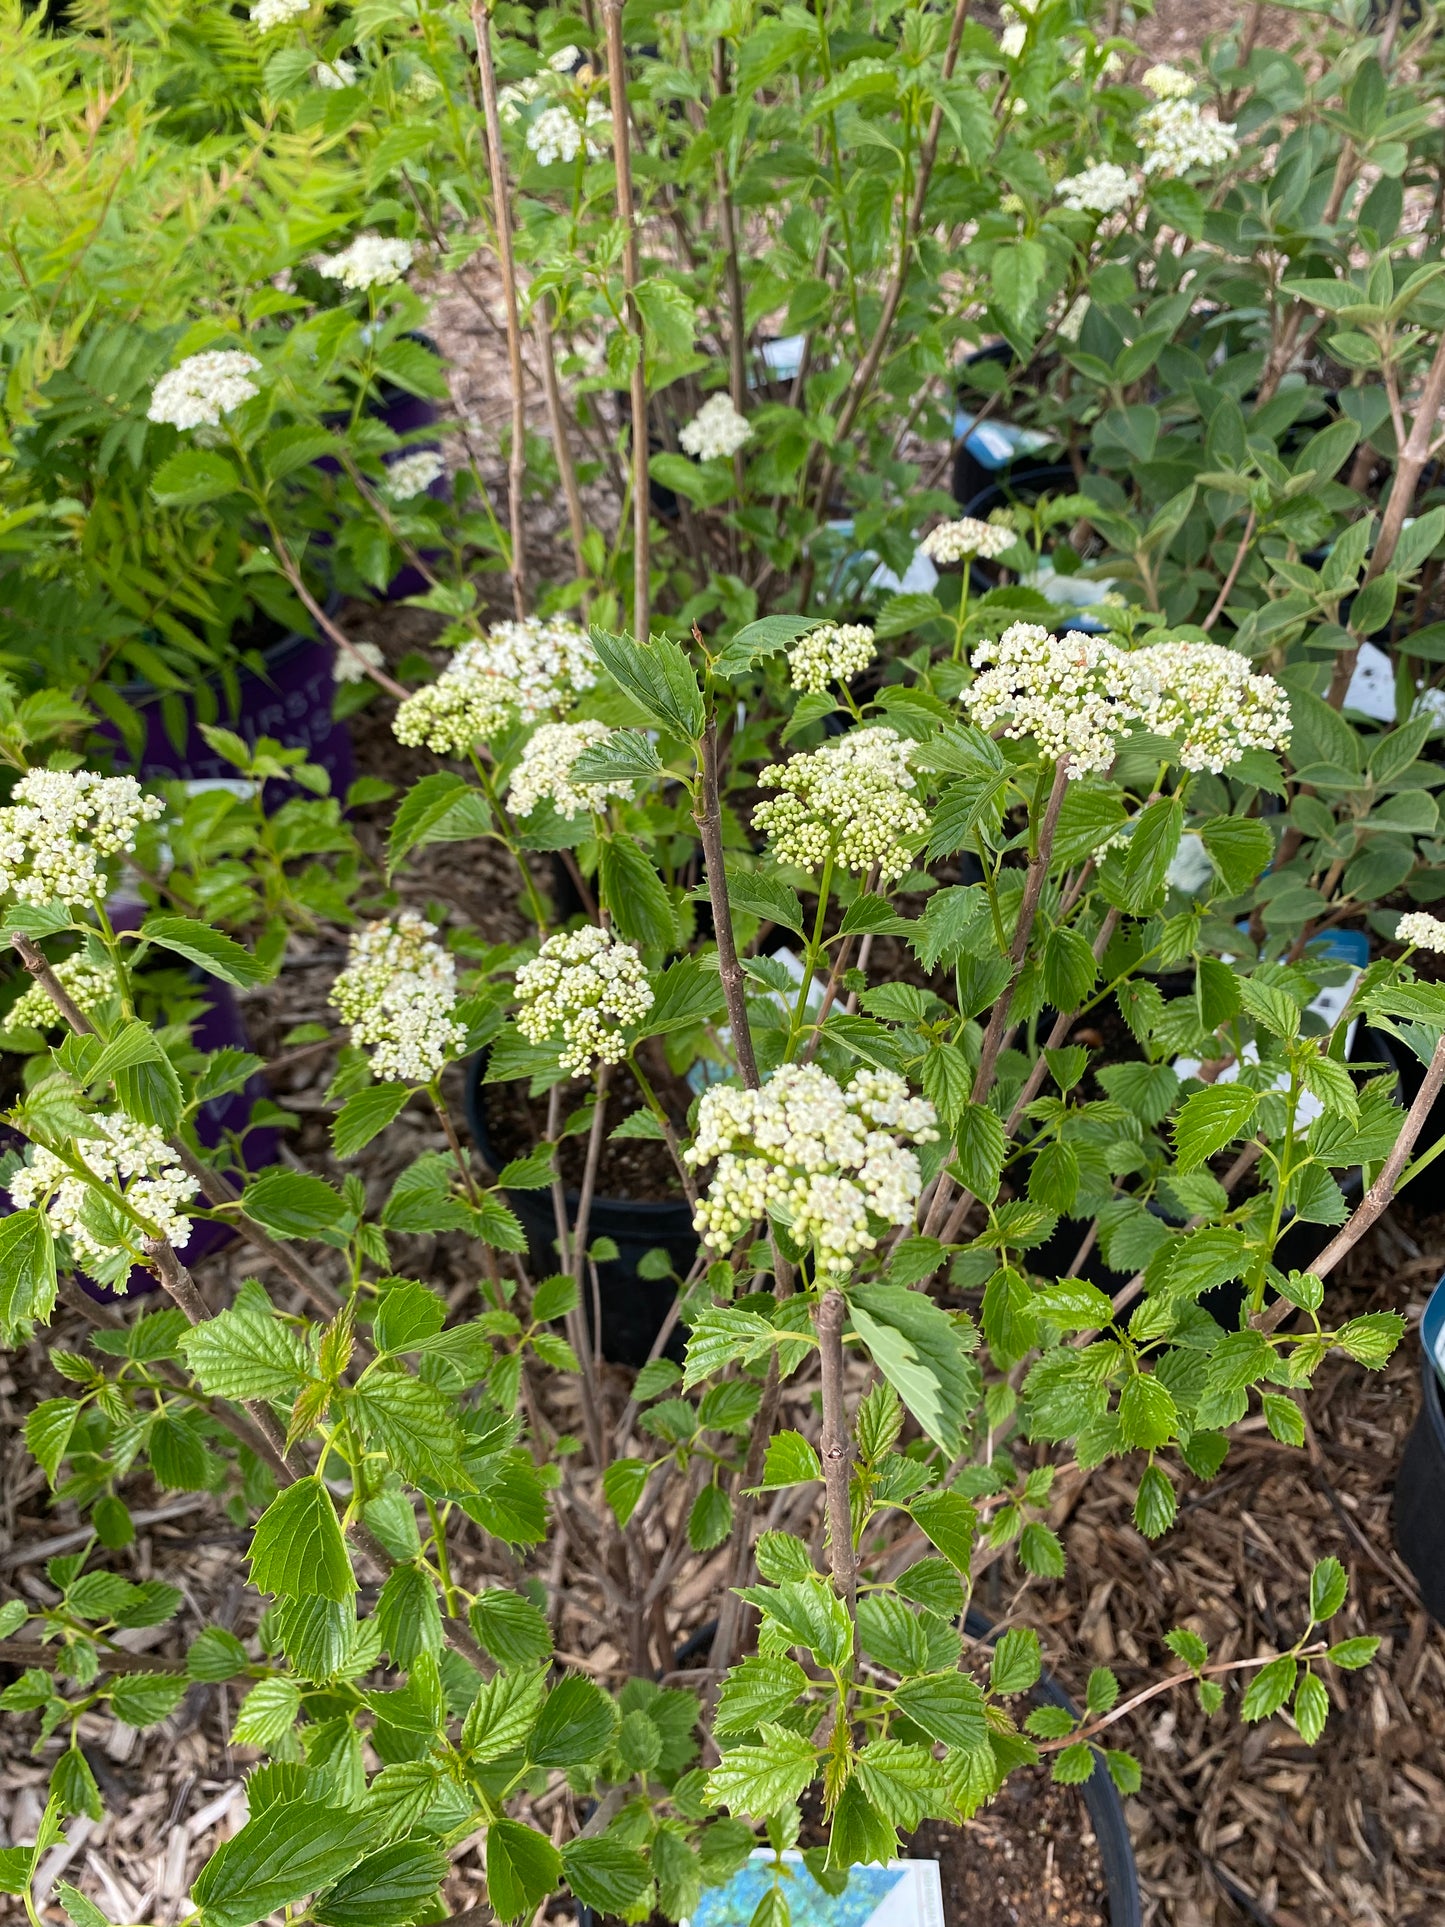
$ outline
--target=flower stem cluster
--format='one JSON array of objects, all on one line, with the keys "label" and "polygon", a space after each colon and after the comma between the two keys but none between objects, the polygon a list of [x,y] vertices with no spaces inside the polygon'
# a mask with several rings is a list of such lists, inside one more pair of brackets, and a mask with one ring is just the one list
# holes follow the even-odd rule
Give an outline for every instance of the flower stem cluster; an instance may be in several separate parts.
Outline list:
[{"label": "flower stem cluster", "polygon": [[593,720],[576,723],[543,724],[530,736],[507,791],[516,817],[527,817],[542,799],[550,799],[561,816],[568,817],[605,810],[609,799],[632,800],[636,787],[629,779],[572,783],[570,769],[582,752],[607,740],[612,733],[607,725]]},{"label": "flower stem cluster", "polygon": [[534,959],[517,970],[517,1029],[532,1044],[561,1040],[560,1062],[565,1069],[580,1074],[594,1058],[608,1064],[620,1062],[627,1048],[622,1028],[643,1020],[655,999],[637,950],[600,927],[586,926],[547,938]]},{"label": "flower stem cluster", "polygon": [[151,421],[170,424],[181,430],[218,426],[224,416],[260,392],[250,377],[263,369],[260,361],[245,351],[221,350],[192,355],[157,380],[146,414]]},{"label": "flower stem cluster", "polygon": [[678,433],[679,444],[686,453],[699,460],[730,458],[752,438],[753,430],[746,418],[737,411],[728,395],[720,393],[711,397],[698,412]]},{"label": "flower stem cluster", "polygon": [[375,920],[352,938],[347,966],[334,983],[328,1001],[351,1027],[353,1042],[370,1050],[374,1076],[417,1084],[431,1081],[465,1038],[466,1027],[452,1016],[456,1001],[455,959],[441,946],[429,940],[437,928],[414,911],[404,910],[393,920]]},{"label": "flower stem cluster", "polygon": [[1012,546],[1016,538],[1013,531],[1003,524],[983,521],[972,517],[964,517],[938,524],[923,539],[919,546],[921,552],[938,565],[945,566],[977,558],[993,560]]},{"label": "flower stem cluster", "polygon": [[832,680],[847,684],[875,659],[877,652],[873,629],[865,625],[836,625],[829,623],[814,629],[801,639],[788,655],[793,689],[821,693]]},{"label": "flower stem cluster", "polygon": [[363,291],[375,286],[389,285],[401,279],[412,265],[414,251],[411,242],[403,238],[364,233],[355,238],[347,248],[334,255],[321,257],[317,263],[320,273],[354,291]]},{"label": "flower stem cluster", "polygon": [[817,1066],[783,1065],[758,1091],[713,1085],[701,1097],[695,1140],[682,1154],[690,1166],[717,1166],[695,1215],[695,1227],[712,1250],[726,1252],[764,1215],[787,1226],[798,1243],[814,1248],[819,1274],[846,1275],[858,1254],[876,1247],[875,1222],[904,1225],[913,1217],[921,1184],[920,1164],[910,1146],[937,1138],[934,1105],[912,1094],[896,1072],[861,1069],[846,1088]]},{"label": "flower stem cluster", "polygon": [[775,859],[817,872],[830,859],[861,876],[877,865],[881,882],[894,882],[905,873],[911,860],[910,841],[923,835],[929,820],[915,793],[908,767],[911,745],[886,726],[856,730],[759,772],[758,785],[781,793],[754,808],[753,824],[768,837]]},{"label": "flower stem cluster", "polygon": [[1220,772],[1239,761],[1247,748],[1282,749],[1290,738],[1287,696],[1273,678],[1251,674],[1247,659],[1217,644],[1185,642],[1159,643],[1130,653],[1104,638],[1071,631],[1060,638],[1038,625],[1015,624],[995,643],[983,643],[972,656],[976,679],[960,700],[982,729],[998,728],[1010,739],[1032,737],[1046,759],[1070,758],[1069,778],[1110,768],[1121,740],[1136,728],[1179,740],[1179,761],[1186,770]]},{"label": "flower stem cluster", "polygon": [[403,744],[428,747],[440,754],[463,755],[514,720],[534,721],[549,710],[561,709],[596,682],[597,662],[586,635],[578,626],[563,619],[529,618],[496,624],[486,638],[465,643],[435,683],[423,687],[399,706],[393,724],[395,736]]},{"label": "flower stem cluster", "polygon": [[67,772],[36,769],[16,783],[12,802],[0,809],[0,890],[32,903],[47,903],[57,899],[69,905],[92,903],[103,895],[107,884],[101,859],[133,850],[139,825],[162,815],[162,799],[145,795],[134,776],[104,777],[89,771]]},{"label": "flower stem cluster", "polygon": [[[15,1172],[8,1185],[13,1202],[22,1209],[44,1204],[53,1231],[70,1239],[75,1262],[98,1282],[121,1286],[135,1258],[140,1237],[154,1232],[180,1250],[188,1242],[192,1223],[187,1213],[195,1193],[194,1182],[178,1164],[160,1132],[119,1112],[91,1120],[97,1135],[77,1138],[71,1148],[90,1176],[81,1175],[66,1161],[43,1147],[32,1146],[29,1163]],[[116,1204],[116,1196],[125,1198],[129,1213]],[[143,1230],[130,1213],[145,1221]]]}]

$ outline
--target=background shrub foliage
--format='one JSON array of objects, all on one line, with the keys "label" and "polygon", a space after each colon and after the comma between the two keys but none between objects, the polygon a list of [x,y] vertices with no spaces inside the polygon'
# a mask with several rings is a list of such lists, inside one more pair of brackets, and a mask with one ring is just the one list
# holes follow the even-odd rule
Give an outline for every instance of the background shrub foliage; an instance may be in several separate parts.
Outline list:
[{"label": "background shrub foliage", "polygon": [[[250,1817],[194,1888],[205,1927],[243,1927],[280,1907],[332,1927],[432,1919],[449,1849],[483,1829],[490,1905],[517,1920],[562,1885],[600,1912],[682,1917],[765,1836],[789,1844],[810,1788],[829,1819],[819,1878],[892,1852],[896,1829],[971,1814],[1021,1761],[1137,1785],[1112,1675],[1094,1672],[1081,1719],[1022,1703],[1041,1661],[1025,1626],[964,1667],[960,1619],[973,1577],[1007,1546],[1041,1580],[1063,1573],[1050,1499],[1108,1459],[1137,1479],[1140,1530],[1171,1530],[1177,1465],[1213,1477],[1247,1414],[1300,1445],[1310,1377],[1332,1348],[1378,1368],[1403,1321],[1332,1316],[1327,1276],[1401,1180],[1444,1068],[1445,997],[1392,942],[1399,913],[1445,893],[1436,796],[1440,404],[1445,388],[1435,14],[1304,11],[1292,53],[1224,38],[1189,93],[1238,149],[1209,165],[1151,166],[1133,50],[1082,0],[1045,0],[1003,28],[919,4],[469,10],[426,0],[301,7],[80,0],[60,31],[8,0],[1,12],[0,748],[14,774],[94,768],[137,744],[136,681],[177,700],[266,637],[314,621],[353,657],[328,608],[420,559],[449,646],[484,646],[499,606],[590,621],[592,679],[518,712],[397,798],[385,876],[367,866],[325,775],[279,745],[211,733],[252,793],[168,787],[133,849],[145,921],[119,930],[106,907],[122,854],[99,848],[100,881],[67,895],[9,885],[5,930],[44,1002],[6,1032],[22,1063],[9,1159],[65,1166],[80,1245],[56,1237],[55,1176],[0,1224],[0,1320],[18,1343],[43,1326],[78,1256],[99,1276],[151,1265],[171,1297],[51,1357],[71,1388],[30,1415],[28,1445],[96,1540],[48,1567],[58,1604],[0,1606],[0,1628],[27,1669],[0,1704],[64,1745],[38,1843],[0,1852],[0,1882],[38,1921],[32,1871],[71,1815],[101,1810],[75,1725],[94,1706],[138,1727],[163,1719],[192,1679],[238,1682]],[[784,1203],[680,1279],[686,1361],[645,1366],[620,1431],[585,1338],[586,1224],[536,1279],[508,1195],[550,1185],[562,1133],[608,1134],[607,1092],[658,1058],[680,1077],[697,1065],[751,1089],[783,1066],[898,1074],[935,1107],[910,1197],[838,1266]],[[344,1181],[198,1148],[198,1107],[245,1084],[258,1060],[191,1043],[197,996],[152,963],[250,987],[284,967],[288,932],[386,915],[410,855],[429,841],[476,836],[516,853],[537,939],[484,950],[458,918],[437,1004],[447,1041],[417,1076],[378,1077],[354,1042],[331,1090]],[[1091,611],[1116,647],[1226,644],[1289,692],[1289,746],[1209,761],[1138,727],[1074,781],[1027,722],[1003,737],[968,721],[973,653],[1012,624],[1060,620],[1048,571],[1113,591]],[[445,1108],[440,1067],[488,1046],[491,1077],[562,1089],[556,1026],[517,1029],[517,975],[557,924],[524,859],[562,851],[601,920],[640,954],[653,997],[549,1139],[501,1173],[430,1152],[369,1201],[364,1151],[413,1098]],[[463,462],[442,495],[390,496],[386,395],[444,393],[420,289],[436,270],[485,275],[549,395],[550,436],[513,411],[507,492]],[[215,1490],[248,1522],[261,1657],[215,1626],[189,1644],[185,1674],[134,1670],[115,1634],[170,1618],[179,1595],[106,1569],[132,1532],[124,1494],[143,1466],[161,1487]],[[892,592],[927,524],[954,511],[939,461],[960,392],[967,411],[1035,429],[1075,482],[1015,514],[994,587],[946,570],[932,589]],[[762,768],[876,725],[909,745],[890,844],[781,860],[752,822]],[[592,1538],[633,1678],[593,1680],[556,1661],[538,1577],[472,1595],[452,1576],[447,1529],[463,1515],[540,1575],[554,1518],[601,1482]],[[307,1310],[284,1314],[256,1281],[210,1317],[155,1213],[80,1157],[107,1125],[148,1139],[303,1293]],[[1312,1743],[1329,1710],[1323,1669],[1364,1665],[1374,1641],[1328,1642],[1345,1577],[1325,1560],[1293,1608],[1300,1639],[1278,1657],[1220,1667],[1187,1629],[1170,1640],[1181,1678],[1215,1707],[1237,1669],[1246,1720],[1286,1710]],[[709,1690],[657,1687],[648,1593],[728,1545]],[[574,778],[614,789],[596,810],[513,813],[503,799],[535,724],[600,724]],[[255,357],[254,395],[195,432],[149,416],[161,375],[212,349]],[[461,1316],[391,1261],[396,1238],[440,1230],[474,1238],[481,1310]],[[794,688],[787,653],[824,620],[869,622],[879,654],[857,687]],[[408,240],[415,266],[359,292],[317,266],[364,232]],[[720,1182],[648,1082],[629,1131],[670,1141],[687,1190]],[[1384,940],[1329,1020],[1313,1007],[1348,972],[1317,935],[1346,920]],[[571,572],[527,550],[531,500],[566,503]],[[1390,650],[1394,690],[1367,715],[1350,700],[1357,653],[1370,637]],[[750,433],[729,453],[687,432],[707,397],[724,394]],[[1103,162],[1123,171],[1113,211],[1074,207],[1060,184]],[[558,1438],[544,1414],[552,1379],[577,1376],[585,1436]],[[786,1382],[817,1383],[822,1430],[779,1427]],[[801,1532],[756,1532],[759,1498],[797,1487]],[[562,1777],[580,1826],[555,1840],[534,1805]],[[1320,1227],[1310,1272],[1275,1263],[1283,1234]],[[1362,1015],[1405,1070],[1345,1053]],[[803,990],[758,942],[769,926],[803,956]],[[1116,1039],[1102,1055],[1067,1040],[1087,1013]],[[865,967],[881,937],[909,964],[895,982]],[[281,774],[304,792],[267,814],[258,785]],[[804,338],[782,374],[762,344]]]}]

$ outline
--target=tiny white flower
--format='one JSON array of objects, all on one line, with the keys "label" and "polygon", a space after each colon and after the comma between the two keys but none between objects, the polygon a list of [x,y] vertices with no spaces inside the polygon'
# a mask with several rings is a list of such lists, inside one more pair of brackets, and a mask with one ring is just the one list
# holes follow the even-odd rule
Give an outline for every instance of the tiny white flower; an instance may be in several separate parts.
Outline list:
[{"label": "tiny white flower", "polygon": [[728,394],[719,393],[711,397],[691,420],[679,430],[678,439],[683,451],[697,459],[730,458],[752,438],[753,430],[747,419],[736,411]]},{"label": "tiny white flower", "polygon": [[1142,171],[1147,175],[1158,174],[1166,178],[1181,176],[1195,169],[1223,167],[1238,156],[1239,148],[1235,135],[1235,124],[1206,119],[1196,102],[1168,97],[1142,113],[1135,123],[1135,135],[1143,148]]},{"label": "tiny white flower", "polygon": [[[141,1254],[140,1240],[153,1232],[182,1250],[189,1240],[195,1183],[177,1162],[161,1132],[118,1113],[89,1120],[95,1135],[76,1137],[68,1147],[91,1175],[80,1175],[62,1158],[39,1146],[31,1146],[29,1160],[9,1181],[10,1196],[20,1209],[43,1205],[54,1232],[69,1238],[76,1264],[98,1282],[123,1287],[128,1272]],[[144,1227],[117,1206],[120,1197],[144,1220]]]},{"label": "tiny white flower", "polygon": [[836,625],[829,623],[812,630],[788,652],[793,689],[821,693],[831,681],[848,683],[875,659],[877,651],[873,630],[869,626],[856,624]]},{"label": "tiny white flower", "polygon": [[1407,945],[1424,948],[1445,955],[1445,922],[1425,912],[1410,912],[1399,917],[1395,932],[1396,940]]},{"label": "tiny white flower", "polygon": [[754,807],[753,826],[768,837],[772,855],[779,861],[818,872],[829,857],[853,874],[866,875],[876,863],[882,883],[894,882],[905,873],[911,861],[910,842],[927,830],[929,818],[918,800],[908,768],[911,745],[886,726],[856,729],[758,773],[759,787],[780,793]]},{"label": "tiny white flower", "polygon": [[140,823],[160,817],[163,807],[160,797],[146,796],[133,776],[104,777],[88,771],[68,772],[33,769],[14,786],[11,803],[0,809],[0,892],[12,893],[22,902],[84,904],[103,898],[108,884],[101,859],[133,850]]},{"label": "tiny white flower", "polygon": [[414,911],[405,909],[393,920],[375,920],[351,938],[347,966],[333,984],[328,1001],[351,1028],[353,1042],[370,1050],[371,1069],[376,1077],[418,1084],[430,1081],[465,1039],[466,1027],[452,1016],[456,1001],[455,959],[442,946],[430,941],[437,928]]},{"label": "tiny white flower", "polygon": [[400,704],[393,721],[393,732],[404,745],[429,747],[437,753],[465,756],[475,746],[515,720],[532,721],[570,704],[577,694],[593,686],[597,675],[597,659],[583,630],[563,618],[529,618],[495,624],[486,638],[463,644],[436,682],[425,686]]},{"label": "tiny white flower", "polygon": [[550,798],[560,815],[568,817],[605,810],[609,799],[632,800],[636,786],[627,778],[602,782],[573,782],[570,770],[583,751],[606,741],[613,733],[606,724],[596,721],[542,724],[527,742],[517,768],[511,778],[508,792],[513,812],[519,817],[528,817],[540,801]]},{"label": "tiny white flower", "polygon": [[1189,74],[1169,63],[1160,63],[1150,67],[1142,77],[1142,86],[1160,100],[1188,99],[1195,92],[1195,82]]},{"label": "tiny white flower", "polygon": [[920,552],[937,564],[945,566],[975,558],[995,559],[1014,544],[1015,536],[1012,528],[970,517],[962,517],[936,525],[920,542]]},{"label": "tiny white flower", "polygon": [[582,119],[571,105],[561,104],[545,107],[527,129],[526,144],[543,166],[575,160],[585,143],[587,158],[594,160],[603,157],[610,139],[610,115],[601,100],[588,100]]},{"label": "tiny white flower", "polygon": [[324,90],[341,90],[356,84],[357,70],[353,64],[339,57],[335,62],[318,62],[313,69],[313,77],[318,87]]},{"label": "tiny white flower", "polygon": [[222,417],[260,392],[250,377],[261,372],[262,364],[247,352],[221,349],[190,356],[158,379],[147,410],[149,420],[170,424],[182,430],[219,426]]},{"label": "tiny white flower", "polygon": [[594,925],[548,937],[534,959],[517,970],[517,1029],[533,1044],[561,1041],[561,1066],[580,1074],[594,1058],[615,1065],[626,1053],[625,1027],[644,1018],[655,998],[636,949]]},{"label": "tiny white flower", "polygon": [[424,493],[446,472],[443,457],[435,450],[423,449],[399,458],[389,466],[384,484],[385,493],[394,501],[406,501]]},{"label": "tiny white flower", "polygon": [[311,0],[256,0],[250,11],[250,21],[258,33],[264,34],[279,26],[301,17],[309,11]]},{"label": "tiny white flower", "polygon": [[338,647],[332,661],[333,680],[339,684],[358,683],[366,679],[366,665],[379,669],[384,667],[384,656],[379,644],[363,640],[349,648]]},{"label": "tiny white flower", "polygon": [[1013,21],[1003,27],[999,40],[1000,50],[1008,59],[1016,59],[1023,51],[1027,38],[1027,27],[1022,21]]},{"label": "tiny white flower", "polygon": [[1096,164],[1059,182],[1055,190],[1056,195],[1067,209],[1107,214],[1127,206],[1135,193],[1132,179],[1125,169],[1113,163],[1105,162]]},{"label": "tiny white flower", "polygon": [[713,1164],[713,1176],[695,1214],[695,1227],[712,1250],[726,1253],[764,1215],[786,1225],[799,1243],[814,1247],[819,1274],[847,1275],[858,1255],[878,1244],[870,1221],[904,1226],[914,1218],[922,1172],[912,1146],[937,1140],[936,1113],[930,1101],[912,1095],[902,1077],[890,1071],[861,1069],[846,1088],[819,1067],[790,1064],[780,1067],[758,1091],[714,1084],[704,1092],[699,1105],[696,1136],[682,1156],[693,1168]]},{"label": "tiny white flower", "polygon": [[389,285],[402,278],[412,265],[414,254],[412,243],[404,238],[364,233],[355,238],[348,247],[335,255],[321,257],[317,265],[323,276],[340,281],[347,289],[359,291],[375,286]]}]

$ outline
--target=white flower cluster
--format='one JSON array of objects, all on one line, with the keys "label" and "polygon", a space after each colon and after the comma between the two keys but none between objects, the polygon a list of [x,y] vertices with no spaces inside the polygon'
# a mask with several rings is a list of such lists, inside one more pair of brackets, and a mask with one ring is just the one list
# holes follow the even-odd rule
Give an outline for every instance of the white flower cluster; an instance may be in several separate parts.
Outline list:
[{"label": "white flower cluster", "polygon": [[927,830],[929,818],[916,796],[908,767],[911,745],[886,726],[853,730],[759,773],[759,787],[779,790],[781,794],[755,807],[753,826],[768,836],[774,858],[816,872],[831,854],[843,868],[862,876],[877,864],[881,883],[895,882],[907,869],[912,858],[906,843]]},{"label": "white flower cluster", "polygon": [[380,645],[369,641],[352,643],[351,648],[337,647],[332,662],[333,681],[338,684],[359,683],[366,679],[367,665],[376,669],[384,668],[384,655]]},{"label": "white flower cluster", "polygon": [[584,1072],[593,1057],[610,1064],[619,1062],[627,1050],[621,1027],[642,1020],[655,999],[637,950],[597,926],[587,926],[547,938],[534,959],[517,970],[517,1028],[530,1043],[539,1044],[561,1037],[560,1064],[572,1072]]},{"label": "white flower cluster", "polygon": [[1237,157],[1239,149],[1235,134],[1235,124],[1206,119],[1196,102],[1168,97],[1138,116],[1134,132],[1144,150],[1142,165],[1144,175],[1181,176],[1197,168],[1210,169],[1221,167]]},{"label": "white flower cluster", "polygon": [[256,0],[250,11],[250,22],[257,31],[263,34],[292,20],[300,18],[309,11],[311,0]]},{"label": "white flower cluster", "polygon": [[428,490],[445,472],[445,462],[436,450],[423,449],[399,458],[388,467],[384,485],[385,493],[394,501],[398,502],[412,499]]},{"label": "white flower cluster", "polygon": [[1002,524],[966,516],[939,524],[925,536],[919,546],[920,551],[937,565],[945,566],[979,557],[991,561],[1013,545],[1015,538],[1013,530]]},{"label": "white flower cluster", "polygon": [[768,1215],[789,1227],[798,1242],[814,1247],[819,1274],[847,1274],[856,1255],[877,1245],[870,1219],[903,1226],[913,1218],[921,1183],[919,1163],[909,1145],[937,1139],[935,1106],[913,1095],[897,1073],[863,1068],[845,1089],[819,1067],[784,1064],[757,1092],[720,1085],[709,1086],[700,1100],[695,1141],[682,1153],[689,1165],[717,1165],[693,1222],[710,1248],[725,1253],[761,1218]]},{"label": "white flower cluster", "polygon": [[496,624],[485,638],[465,643],[436,682],[424,687],[399,705],[392,728],[402,744],[428,747],[440,754],[466,755],[477,741],[487,738],[517,717],[528,722],[565,705],[596,682],[596,659],[584,631],[566,619],[530,617]]},{"label": "white flower cluster", "polygon": [[[10,1195],[17,1206],[27,1209],[44,1201],[53,1231],[70,1239],[76,1263],[101,1282],[120,1282],[130,1267],[130,1256],[117,1245],[117,1217],[132,1227],[126,1238],[135,1244],[152,1230],[179,1250],[188,1242],[192,1225],[188,1214],[196,1184],[178,1164],[160,1132],[119,1113],[90,1120],[99,1135],[74,1139],[72,1148],[96,1182],[76,1174],[66,1163],[44,1148],[33,1146],[30,1161],[9,1180]],[[106,1193],[121,1195],[147,1223],[144,1231],[106,1201]]]},{"label": "white flower cluster", "polygon": [[793,689],[820,693],[833,679],[846,684],[874,660],[877,652],[873,629],[865,625],[851,624],[840,625],[824,624],[805,635],[788,654]]},{"label": "white flower cluster", "polygon": [[144,794],[134,776],[104,777],[88,771],[69,772],[33,770],[16,783],[11,803],[0,809],[0,890],[32,903],[88,903],[104,895],[106,880],[98,859],[133,849],[139,824],[161,816],[162,799]]},{"label": "white flower cluster", "polygon": [[1401,915],[1396,926],[1395,937],[1399,942],[1445,954],[1445,922],[1425,912],[1412,912]]},{"label": "white flower cluster", "polygon": [[1180,763],[1186,770],[1219,772],[1239,761],[1246,749],[1285,750],[1291,737],[1288,696],[1272,676],[1252,674],[1247,658],[1218,644],[1179,641],[1159,643],[1123,656],[1122,666],[1129,680],[1125,702],[1143,730],[1180,741]]},{"label": "white flower cluster", "polygon": [[[68,956],[54,966],[54,975],[85,1015],[90,1015],[119,994],[115,971],[109,963],[95,962],[82,951]],[[44,986],[35,981],[24,991],[5,1015],[4,1024],[7,1031],[31,1028],[42,1031],[62,1026],[64,1021]]]},{"label": "white flower cluster", "polygon": [[357,236],[347,248],[334,255],[321,257],[316,265],[324,276],[341,282],[344,287],[356,291],[363,291],[374,286],[389,285],[402,278],[413,264],[414,252],[411,242],[403,238],[364,233]]},{"label": "white flower cluster", "polygon": [[526,133],[526,145],[542,166],[573,162],[585,143],[588,160],[595,160],[604,156],[610,139],[610,114],[601,100],[591,99],[586,103],[583,119],[573,106],[560,104],[545,107],[532,122]]},{"label": "white flower cluster", "polygon": [[1160,100],[1187,99],[1195,92],[1195,82],[1188,73],[1169,63],[1160,63],[1150,67],[1142,77],[1142,86]]},{"label": "white flower cluster", "polygon": [[1033,737],[1044,756],[1055,761],[1070,756],[1069,778],[1111,767],[1119,741],[1136,727],[1180,741],[1179,760],[1184,769],[1222,773],[1250,748],[1283,749],[1290,739],[1287,695],[1273,678],[1252,674],[1246,658],[1217,644],[1166,641],[1129,653],[1105,638],[1072,631],[1059,638],[1039,625],[1013,624],[997,642],[982,644],[972,658],[977,677],[960,699],[978,727],[989,730],[1002,723],[1007,738]]},{"label": "white flower cluster", "polygon": [[324,90],[341,90],[356,84],[357,70],[354,64],[339,57],[334,63],[318,62],[313,71],[313,77],[317,86]]},{"label": "white flower cluster", "polygon": [[508,787],[514,814],[526,818],[543,798],[549,798],[563,817],[604,810],[610,798],[632,800],[636,786],[628,779],[573,783],[570,778],[571,767],[583,751],[606,741],[613,731],[597,720],[574,723],[542,724],[529,739]]},{"label": "white flower cluster", "polygon": [[1004,736],[1014,739],[1032,735],[1044,756],[1054,762],[1070,756],[1069,777],[1107,769],[1115,759],[1117,734],[1128,723],[1117,707],[1112,675],[1120,652],[1110,642],[1074,631],[1059,638],[1040,625],[1015,622],[997,642],[981,643],[972,659],[977,678],[960,699],[978,728],[989,730],[1002,723]]},{"label": "white flower cluster", "polygon": [[263,364],[247,352],[221,349],[188,357],[157,380],[147,411],[149,420],[170,424],[182,430],[218,426],[223,416],[260,392],[249,377],[260,372]]},{"label": "white flower cluster", "polygon": [[1003,26],[999,41],[1000,50],[1008,59],[1016,59],[1023,51],[1027,37],[1027,26],[1023,21],[1012,20]]},{"label": "white flower cluster", "polygon": [[353,1042],[370,1050],[371,1069],[376,1077],[420,1084],[433,1078],[466,1036],[466,1027],[452,1016],[456,1001],[455,959],[440,945],[430,941],[437,927],[412,910],[404,910],[393,920],[375,920],[351,938],[347,966],[333,983],[328,1002],[351,1028]]},{"label": "white flower cluster", "polygon": [[1065,207],[1073,211],[1107,214],[1125,208],[1133,197],[1134,189],[1131,177],[1125,169],[1112,162],[1101,162],[1060,181],[1054,191]]},{"label": "white flower cluster", "polygon": [[697,459],[730,458],[752,438],[753,430],[747,419],[736,410],[727,394],[720,393],[711,397],[691,420],[680,429],[678,439],[683,451]]}]

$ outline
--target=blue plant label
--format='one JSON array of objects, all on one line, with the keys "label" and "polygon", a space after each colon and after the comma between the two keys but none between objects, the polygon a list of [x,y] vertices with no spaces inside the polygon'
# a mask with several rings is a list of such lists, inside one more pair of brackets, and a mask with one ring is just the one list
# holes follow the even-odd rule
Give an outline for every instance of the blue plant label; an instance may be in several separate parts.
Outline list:
[{"label": "blue plant label", "polygon": [[761,1903],[776,1887],[787,1905],[791,1927],[944,1927],[940,1873],[937,1861],[903,1860],[851,1867],[843,1891],[831,1895],[811,1877],[800,1852],[786,1851],[779,1856],[764,1848],[751,1854],[748,1864],[722,1886],[706,1890],[686,1927],[748,1927]]},{"label": "blue plant label", "polygon": [[1421,1330],[1422,1342],[1435,1367],[1442,1384],[1445,1385],[1445,1278],[1441,1279],[1429,1299],[1423,1316]]}]

